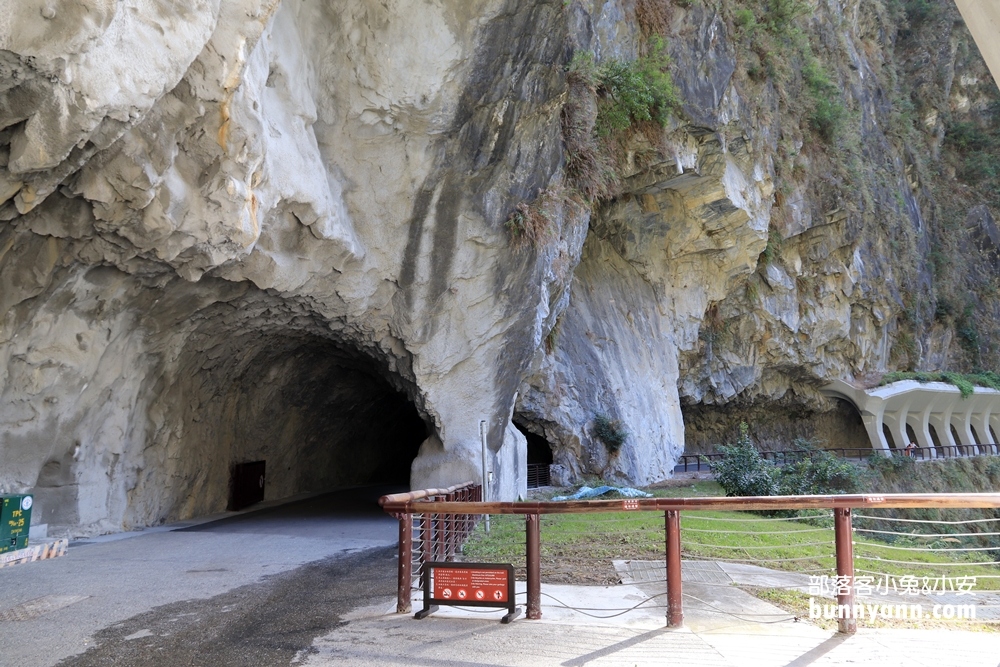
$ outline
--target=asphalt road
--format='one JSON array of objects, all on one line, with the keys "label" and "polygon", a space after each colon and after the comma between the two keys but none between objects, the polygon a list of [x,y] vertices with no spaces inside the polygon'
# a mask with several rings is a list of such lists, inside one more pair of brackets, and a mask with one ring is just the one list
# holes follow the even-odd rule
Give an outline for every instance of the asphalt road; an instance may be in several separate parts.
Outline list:
[{"label": "asphalt road", "polygon": [[341,616],[357,607],[391,598],[395,593],[395,548],[370,549],[350,556],[328,558],[204,600],[188,600],[160,606],[102,630],[94,636],[96,645],[82,654],[59,662],[64,667],[143,667],[152,666],[175,667],[246,667],[284,665],[301,661],[312,651],[313,639],[330,633],[345,623]]},{"label": "asphalt road", "polygon": [[385,600],[395,596],[395,547],[398,524],[375,504],[379,495],[397,489],[369,487],[342,491],[229,516],[209,522],[161,527],[130,536],[116,535],[72,543],[65,557],[0,569],[0,667],[50,667],[54,665],[232,666],[284,665],[307,654],[314,638],[336,629],[344,612],[375,599]]}]

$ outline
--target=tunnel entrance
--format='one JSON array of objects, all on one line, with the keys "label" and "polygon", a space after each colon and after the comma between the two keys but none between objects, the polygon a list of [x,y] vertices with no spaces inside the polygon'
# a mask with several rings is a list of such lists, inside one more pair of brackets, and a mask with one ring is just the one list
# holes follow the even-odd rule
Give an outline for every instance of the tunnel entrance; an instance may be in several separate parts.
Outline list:
[{"label": "tunnel entrance", "polygon": [[313,339],[277,354],[270,350],[258,356],[259,361],[240,378],[234,442],[235,457],[248,448],[246,454],[269,460],[268,482],[274,484],[273,493],[288,495],[327,488],[377,483],[409,486],[411,464],[427,434],[426,426],[410,399],[378,372],[375,363],[352,351],[337,347],[326,341]]},{"label": "tunnel entrance", "polygon": [[[266,331],[217,326],[203,328],[195,346],[184,349],[177,372],[172,374],[160,396],[154,417],[166,425],[158,441],[166,455],[150,476],[144,491],[160,503],[162,520],[184,519],[219,512],[229,504],[233,469],[237,464],[264,461],[266,465],[265,501],[365,485],[384,485],[386,493],[409,489],[411,466],[429,430],[411,397],[405,381],[390,370],[390,363],[364,351],[309,331],[297,330],[278,320]],[[150,518],[136,517],[135,524],[147,523]]]},{"label": "tunnel entrance", "polygon": [[549,466],[553,463],[553,454],[551,446],[544,437],[530,431],[515,420],[514,425],[525,437],[527,441],[527,488],[537,488],[551,485]]}]

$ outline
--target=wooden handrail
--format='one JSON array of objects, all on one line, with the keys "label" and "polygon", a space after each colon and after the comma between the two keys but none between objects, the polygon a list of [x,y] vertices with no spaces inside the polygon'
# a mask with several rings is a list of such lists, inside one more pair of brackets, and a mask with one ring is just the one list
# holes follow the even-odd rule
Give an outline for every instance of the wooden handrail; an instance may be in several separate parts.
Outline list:
[{"label": "wooden handrail", "polygon": [[613,512],[627,510],[645,511],[718,510],[775,510],[872,508],[1000,508],[1000,493],[965,493],[961,494],[869,494],[834,495],[666,498],[563,501],[559,502],[451,502],[427,501],[411,504],[408,493],[382,497],[380,503],[386,511],[452,514],[545,514]]},{"label": "wooden handrail", "polygon": [[379,499],[380,506],[385,507],[388,505],[395,506],[428,497],[433,496],[449,494],[463,488],[474,486],[476,482],[468,481],[443,489],[424,489],[405,493],[391,494],[383,496]]}]

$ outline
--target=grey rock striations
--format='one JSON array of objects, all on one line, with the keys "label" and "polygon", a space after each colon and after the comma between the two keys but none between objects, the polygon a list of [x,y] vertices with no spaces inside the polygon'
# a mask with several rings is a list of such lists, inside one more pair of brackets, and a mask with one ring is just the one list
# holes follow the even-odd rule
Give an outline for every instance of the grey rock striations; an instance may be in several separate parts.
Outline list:
[{"label": "grey rock striations", "polygon": [[[481,433],[485,433],[492,498],[513,499],[525,493],[526,439],[516,426],[545,438],[569,479],[591,474],[638,484],[666,478],[685,445],[684,411],[760,398],[830,411],[813,387],[825,377],[852,377],[887,367],[903,300],[898,283],[927,273],[899,271],[867,219],[839,202],[851,189],[814,178],[823,164],[776,189],[783,146],[812,140],[783,126],[774,87],[754,97],[728,3],[706,1],[670,11],[667,38],[683,109],[656,138],[634,136],[622,160],[615,194],[588,206],[567,179],[562,113],[570,95],[566,71],[575,51],[590,50],[600,59],[634,59],[644,40],[633,1],[500,0],[282,1],[1,0],[0,5],[0,489],[34,491],[40,518],[60,530],[89,535],[224,510],[232,463],[267,459],[267,498],[378,480],[437,487],[482,477]],[[858,68],[838,70],[865,120],[867,155],[892,176],[874,202],[897,202],[921,225],[919,197],[908,184],[905,155],[878,130],[885,116],[857,2],[840,11],[823,4],[814,21],[836,23]],[[544,200],[546,228],[538,244],[515,244],[506,223],[519,204]],[[629,434],[619,452],[611,451],[593,432],[598,414],[618,421]],[[987,208],[968,217],[977,245],[991,244],[996,225]],[[947,355],[950,338],[939,330],[924,356]],[[760,261],[776,231],[785,240],[775,261]]]}]

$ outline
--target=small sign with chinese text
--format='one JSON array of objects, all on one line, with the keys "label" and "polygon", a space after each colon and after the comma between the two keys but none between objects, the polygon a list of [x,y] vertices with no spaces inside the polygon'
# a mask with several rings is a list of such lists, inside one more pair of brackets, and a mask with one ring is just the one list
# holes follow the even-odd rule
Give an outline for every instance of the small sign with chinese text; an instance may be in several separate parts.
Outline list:
[{"label": "small sign with chinese text", "polygon": [[503,617],[502,622],[507,623],[519,614],[514,601],[514,575],[513,566],[508,564],[439,562],[425,563],[423,580],[424,598],[424,608],[414,616],[419,619],[426,617],[440,605],[457,606],[508,608],[508,614]]}]

